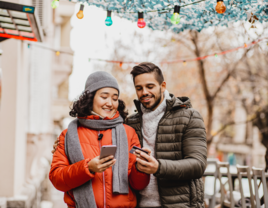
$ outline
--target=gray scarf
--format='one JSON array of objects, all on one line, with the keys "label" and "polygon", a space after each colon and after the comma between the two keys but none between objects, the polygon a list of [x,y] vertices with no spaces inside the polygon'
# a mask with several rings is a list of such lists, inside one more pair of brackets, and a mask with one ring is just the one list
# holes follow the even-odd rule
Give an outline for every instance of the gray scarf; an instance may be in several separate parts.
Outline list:
[{"label": "gray scarf", "polygon": [[[81,148],[79,140],[77,131],[78,123],[87,128],[100,131],[103,130],[112,129],[112,144],[117,146],[117,150],[115,156],[117,161],[113,167],[113,193],[120,194],[129,194],[128,183],[128,163],[129,159],[128,154],[128,141],[125,129],[123,125],[123,119],[120,115],[118,118],[111,120],[99,120],[75,119],[69,124],[67,132],[65,138],[65,152],[69,160],[70,164],[73,164],[80,161],[84,159]],[[72,190],[75,198],[76,208],[97,208],[96,204],[93,191],[91,179],[89,181],[78,187]]]}]

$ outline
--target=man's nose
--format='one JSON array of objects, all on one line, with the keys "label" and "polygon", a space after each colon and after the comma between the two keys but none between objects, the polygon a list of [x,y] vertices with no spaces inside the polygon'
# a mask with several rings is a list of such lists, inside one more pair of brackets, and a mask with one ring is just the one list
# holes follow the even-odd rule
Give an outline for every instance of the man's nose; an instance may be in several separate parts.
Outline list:
[{"label": "man's nose", "polygon": [[147,89],[145,87],[143,90],[143,95],[147,95],[148,93]]}]

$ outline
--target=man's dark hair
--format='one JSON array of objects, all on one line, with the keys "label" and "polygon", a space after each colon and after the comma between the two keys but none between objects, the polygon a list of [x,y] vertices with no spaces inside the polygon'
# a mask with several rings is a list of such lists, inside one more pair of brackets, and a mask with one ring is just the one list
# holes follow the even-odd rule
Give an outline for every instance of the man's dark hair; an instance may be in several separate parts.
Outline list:
[{"label": "man's dark hair", "polygon": [[148,73],[154,73],[155,75],[155,77],[159,84],[163,84],[161,83],[165,80],[164,79],[162,72],[160,68],[154,64],[150,62],[143,62],[138,65],[133,67],[132,71],[130,73],[133,77],[133,82],[135,82],[135,77],[141,74]]},{"label": "man's dark hair", "polygon": [[[69,113],[70,116],[75,117],[86,117],[93,114],[91,112],[93,108],[93,102],[96,91],[94,92],[89,93],[89,91],[85,91],[80,96],[78,100],[74,101],[71,107],[71,111]],[[118,99],[119,104],[118,109],[119,112],[121,116],[124,120],[124,122],[126,118],[128,114],[128,113],[126,110],[125,104],[122,100]]]}]

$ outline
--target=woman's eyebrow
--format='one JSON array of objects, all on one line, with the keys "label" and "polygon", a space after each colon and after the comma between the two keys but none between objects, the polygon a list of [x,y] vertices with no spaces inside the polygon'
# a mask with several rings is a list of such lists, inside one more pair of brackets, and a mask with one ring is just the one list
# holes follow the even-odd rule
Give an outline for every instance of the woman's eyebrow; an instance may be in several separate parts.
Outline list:
[{"label": "woman's eyebrow", "polygon": [[[109,95],[111,93],[105,92],[100,93],[102,94]],[[116,93],[114,94],[112,95],[114,96],[120,96]]]},{"label": "woman's eyebrow", "polygon": [[107,92],[103,92],[100,94],[105,94],[109,95],[109,93]]}]

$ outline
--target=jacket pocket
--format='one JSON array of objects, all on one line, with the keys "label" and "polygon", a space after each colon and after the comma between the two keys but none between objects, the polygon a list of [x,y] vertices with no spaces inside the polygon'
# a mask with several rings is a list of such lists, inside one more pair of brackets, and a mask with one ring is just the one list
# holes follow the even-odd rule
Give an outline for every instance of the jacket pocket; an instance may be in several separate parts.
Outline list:
[{"label": "jacket pocket", "polygon": [[197,202],[197,196],[198,198],[197,193],[197,189],[196,185],[195,180],[191,180],[190,183],[190,199],[191,207],[195,207]]},{"label": "jacket pocket", "polygon": [[202,178],[198,179],[196,179],[196,184],[198,184],[197,191],[198,189],[197,198],[197,203],[200,205],[197,207],[203,207],[204,205],[204,186]]}]

